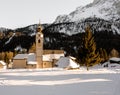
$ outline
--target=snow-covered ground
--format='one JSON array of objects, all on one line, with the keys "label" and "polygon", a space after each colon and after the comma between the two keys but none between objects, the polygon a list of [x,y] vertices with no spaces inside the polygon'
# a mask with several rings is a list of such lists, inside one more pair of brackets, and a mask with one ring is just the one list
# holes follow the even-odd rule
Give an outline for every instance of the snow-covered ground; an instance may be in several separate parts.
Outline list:
[{"label": "snow-covered ground", "polygon": [[120,68],[115,69],[107,68],[90,68],[90,70],[86,72],[86,68],[80,68],[80,70],[65,70],[56,68],[52,68],[53,69],[20,69],[14,70],[16,69],[6,70],[0,70],[0,95],[120,95]]}]

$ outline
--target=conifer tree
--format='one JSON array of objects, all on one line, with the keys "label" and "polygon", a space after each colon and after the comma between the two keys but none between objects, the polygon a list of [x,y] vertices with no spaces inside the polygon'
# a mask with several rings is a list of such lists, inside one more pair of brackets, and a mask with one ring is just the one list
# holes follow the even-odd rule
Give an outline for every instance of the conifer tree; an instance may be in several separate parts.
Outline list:
[{"label": "conifer tree", "polygon": [[29,52],[34,53],[36,52],[36,44],[34,42],[29,50]]},{"label": "conifer tree", "polygon": [[13,52],[5,52],[4,55],[5,53],[4,60],[7,64],[7,69],[10,62],[10,59],[14,58],[13,57]]},{"label": "conifer tree", "polygon": [[110,57],[119,57],[119,52],[115,49],[113,48],[110,53],[109,56]]},{"label": "conifer tree", "polygon": [[102,63],[108,60],[108,58],[109,58],[107,53],[105,49],[100,48],[99,52],[101,60]]},{"label": "conifer tree", "polygon": [[110,58],[109,57],[105,49],[103,49],[104,59],[104,61],[106,61]]},{"label": "conifer tree", "polygon": [[92,31],[91,33],[90,27],[88,27],[85,29],[85,33],[83,38],[82,45],[79,50],[78,55],[77,61],[82,65],[84,65],[88,68],[86,69],[89,70],[89,67],[94,65],[100,63],[101,60],[100,57],[99,53],[96,51],[96,44],[94,40],[94,37],[92,35]]}]

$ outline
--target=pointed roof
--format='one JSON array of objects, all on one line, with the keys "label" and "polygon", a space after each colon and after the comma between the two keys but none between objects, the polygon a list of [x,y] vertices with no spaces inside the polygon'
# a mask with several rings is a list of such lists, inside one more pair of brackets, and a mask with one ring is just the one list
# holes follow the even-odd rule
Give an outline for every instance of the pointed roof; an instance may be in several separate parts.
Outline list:
[{"label": "pointed roof", "polygon": [[57,67],[64,68],[79,68],[79,65],[70,58],[68,57],[61,57],[56,64],[57,65],[59,66]]},{"label": "pointed roof", "polygon": [[18,54],[12,59],[26,59],[28,56],[28,54]]}]

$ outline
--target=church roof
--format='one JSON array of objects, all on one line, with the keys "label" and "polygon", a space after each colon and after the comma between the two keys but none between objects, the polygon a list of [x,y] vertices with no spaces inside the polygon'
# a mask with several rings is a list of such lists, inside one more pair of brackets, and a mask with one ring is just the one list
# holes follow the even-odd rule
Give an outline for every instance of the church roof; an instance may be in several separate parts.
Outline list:
[{"label": "church roof", "polygon": [[[44,54],[43,55],[43,61],[52,61],[54,59],[58,60],[59,58],[64,56],[64,55],[63,51],[55,50],[45,50]],[[37,64],[36,58],[36,54],[34,53],[30,53],[28,54],[18,54],[12,59],[22,60],[23,59],[27,59],[27,64]]]},{"label": "church roof", "polygon": [[64,56],[64,51],[62,50],[44,50],[43,53],[43,61],[52,61],[53,59],[57,59],[58,61],[59,58]]},{"label": "church roof", "polygon": [[27,60],[27,64],[37,64],[36,57],[37,56],[33,53],[29,53],[28,56]]},{"label": "church roof", "polygon": [[69,57],[61,57],[56,64],[56,66],[57,64],[59,68],[79,68],[79,65]]},{"label": "church roof", "polygon": [[54,59],[58,60],[59,58],[64,56],[64,54],[46,54],[44,55],[43,56],[43,61],[52,61]]},{"label": "church roof", "polygon": [[18,54],[12,59],[26,59],[28,56],[28,54]]}]

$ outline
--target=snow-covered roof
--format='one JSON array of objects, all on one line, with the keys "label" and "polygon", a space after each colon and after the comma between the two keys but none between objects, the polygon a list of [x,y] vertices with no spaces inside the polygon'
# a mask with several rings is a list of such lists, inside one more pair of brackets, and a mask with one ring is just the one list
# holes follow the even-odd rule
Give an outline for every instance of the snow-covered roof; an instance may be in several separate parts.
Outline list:
[{"label": "snow-covered roof", "polygon": [[[16,59],[25,59],[26,57],[27,61],[27,64],[37,64],[36,59],[36,54],[34,53],[31,53],[27,54],[18,54],[13,58]],[[47,54],[43,55],[43,61],[52,61],[53,59],[57,59],[58,61],[59,58],[64,56],[64,54]]]},{"label": "snow-covered roof", "polygon": [[68,56],[73,60],[77,59],[76,58],[72,56]]},{"label": "snow-covered roof", "polygon": [[3,61],[0,61],[0,64],[5,65],[7,64]]},{"label": "snow-covered roof", "polygon": [[68,57],[61,57],[56,64],[59,66],[57,67],[64,68],[68,67],[73,68],[78,68],[80,66],[78,64],[73,61],[73,60]]},{"label": "snow-covered roof", "polygon": [[28,54],[18,54],[13,58],[16,59],[24,59],[28,57]]},{"label": "snow-covered roof", "polygon": [[[43,55],[43,61],[52,61],[54,59],[58,59],[63,56],[65,55],[63,54],[45,54],[47,55]],[[34,53],[31,53],[29,54],[28,55],[27,63],[28,62],[27,64],[37,64],[36,59],[36,55]]]},{"label": "snow-covered roof", "polygon": [[116,61],[120,61],[120,58],[114,57],[113,57],[108,60]]},{"label": "snow-covered roof", "polygon": [[64,54],[45,54],[47,55],[43,55],[43,61],[52,61],[54,59],[59,59],[59,58],[64,56]]},{"label": "snow-covered roof", "polygon": [[36,59],[36,55],[34,53],[30,53],[29,55],[28,53],[27,64],[37,64]]}]

